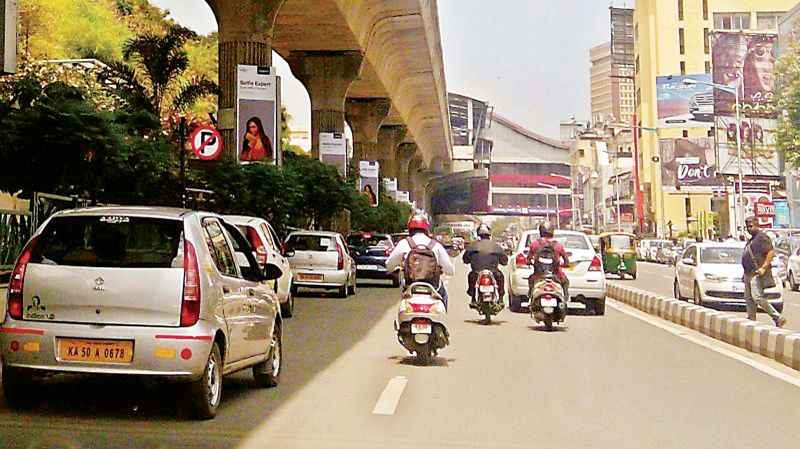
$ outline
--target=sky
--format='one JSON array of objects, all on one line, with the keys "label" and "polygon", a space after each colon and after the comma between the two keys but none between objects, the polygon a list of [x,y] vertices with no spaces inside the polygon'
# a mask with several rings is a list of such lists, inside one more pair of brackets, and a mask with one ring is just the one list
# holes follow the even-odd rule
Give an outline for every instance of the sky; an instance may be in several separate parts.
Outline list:
[{"label": "sky", "polygon": [[[590,119],[589,49],[610,39],[608,0],[438,0],[447,87],[448,91],[465,95],[490,103],[496,112],[536,132],[552,138],[559,138],[559,122],[574,117],[578,120]],[[310,102],[304,87],[292,77],[289,66],[276,54],[273,62],[283,79],[282,99],[293,119],[290,125],[293,129],[310,129]],[[204,0],[149,0],[153,4],[168,10],[176,21],[202,34],[217,30],[214,16]],[[633,0],[613,0],[613,5],[633,7]]]}]

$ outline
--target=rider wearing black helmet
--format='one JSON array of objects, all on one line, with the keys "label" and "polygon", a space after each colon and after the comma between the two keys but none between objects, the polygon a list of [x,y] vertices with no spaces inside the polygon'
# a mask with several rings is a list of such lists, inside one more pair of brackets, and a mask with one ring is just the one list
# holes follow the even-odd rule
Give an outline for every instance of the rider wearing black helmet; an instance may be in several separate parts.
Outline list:
[{"label": "rider wearing black helmet", "polygon": [[477,307],[474,297],[474,288],[480,272],[484,270],[489,270],[493,272],[499,292],[499,299],[501,303],[505,292],[504,285],[504,276],[498,265],[508,264],[508,258],[501,246],[491,240],[491,230],[489,226],[483,223],[476,229],[480,240],[471,243],[462,256],[463,263],[471,265],[471,271],[468,276],[468,289],[467,293],[471,299],[470,307]]},{"label": "rider wearing black helmet", "polygon": [[568,291],[569,285],[569,281],[562,268],[570,265],[568,256],[564,248],[558,241],[554,240],[555,227],[548,219],[539,224],[539,238],[530,245],[528,256],[528,260],[530,264],[534,266],[534,272],[529,278],[529,287],[532,288],[534,283],[543,274],[539,270],[540,264],[536,263],[539,255],[548,252],[548,258],[553,259],[553,265],[552,269],[557,281],[561,284],[564,289],[566,302],[569,301]]}]

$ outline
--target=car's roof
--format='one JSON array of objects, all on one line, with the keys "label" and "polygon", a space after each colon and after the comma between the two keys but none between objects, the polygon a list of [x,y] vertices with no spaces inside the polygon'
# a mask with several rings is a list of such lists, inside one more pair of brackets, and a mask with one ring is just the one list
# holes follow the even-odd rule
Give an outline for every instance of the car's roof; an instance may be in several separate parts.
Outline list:
[{"label": "car's roof", "polygon": [[229,222],[233,224],[248,224],[252,222],[266,222],[266,220],[258,217],[238,215],[224,215],[223,217]]},{"label": "car's roof", "polygon": [[301,235],[317,236],[334,237],[340,234],[330,231],[318,231],[304,230],[302,231],[295,231],[288,235],[290,236]]},{"label": "car's roof", "polygon": [[145,217],[182,218],[186,215],[194,212],[190,210],[179,208],[141,206],[110,206],[106,207],[91,207],[66,210],[58,212],[53,216],[96,216],[115,215]]}]

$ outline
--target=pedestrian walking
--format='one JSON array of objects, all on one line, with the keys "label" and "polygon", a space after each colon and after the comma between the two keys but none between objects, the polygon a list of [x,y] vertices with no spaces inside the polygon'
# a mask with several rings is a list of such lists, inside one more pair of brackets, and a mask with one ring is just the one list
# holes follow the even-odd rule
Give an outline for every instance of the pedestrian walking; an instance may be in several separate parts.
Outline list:
[{"label": "pedestrian walking", "polygon": [[758,223],[755,217],[750,217],[745,220],[746,229],[752,236],[747,243],[742,258],[742,263],[744,271],[745,297],[748,320],[756,320],[757,307],[759,306],[770,315],[778,327],[783,327],[787,321],[769,302],[766,297],[765,289],[775,287],[776,285],[771,269],[771,263],[775,253],[770,237],[760,231]]}]

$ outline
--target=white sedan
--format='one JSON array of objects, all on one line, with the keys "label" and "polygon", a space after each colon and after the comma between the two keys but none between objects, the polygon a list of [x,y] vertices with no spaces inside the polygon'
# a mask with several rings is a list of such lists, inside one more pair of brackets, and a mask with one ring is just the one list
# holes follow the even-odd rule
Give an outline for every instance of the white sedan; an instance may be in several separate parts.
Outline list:
[{"label": "white sedan", "polygon": [[[674,282],[674,294],[677,299],[685,299],[692,298],[695,304],[706,306],[725,306],[735,308],[741,308],[745,306],[744,293],[743,270],[741,262],[744,249],[744,243],[717,243],[710,242],[695,244],[686,249],[677,264]],[[766,290],[767,299],[779,311],[783,310],[782,288],[778,286]]]},{"label": "white sedan", "polygon": [[[569,288],[570,299],[586,304],[587,310],[593,310],[596,315],[604,315],[605,309],[606,281],[600,257],[596,253],[587,235],[581,232],[562,230],[555,230],[555,239],[566,249],[571,265],[564,270],[570,283]],[[516,255],[511,261],[509,289],[509,307],[511,311],[516,312],[521,310],[521,303],[525,301],[528,295],[528,278],[533,272],[533,267],[527,264],[527,257],[530,245],[539,238],[538,230],[526,232],[522,237],[514,253]]]}]

